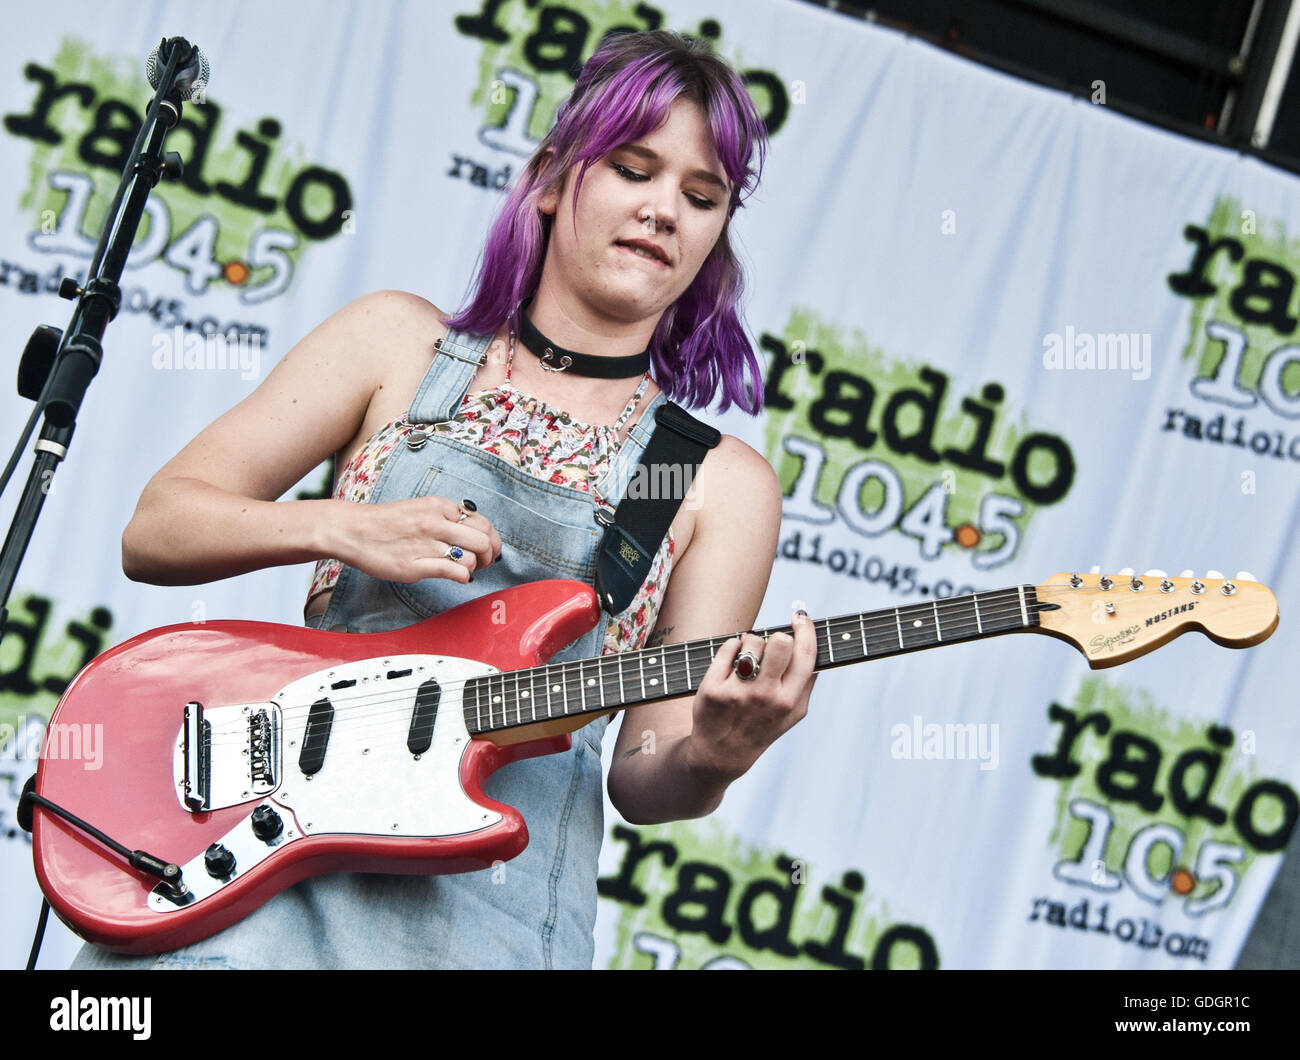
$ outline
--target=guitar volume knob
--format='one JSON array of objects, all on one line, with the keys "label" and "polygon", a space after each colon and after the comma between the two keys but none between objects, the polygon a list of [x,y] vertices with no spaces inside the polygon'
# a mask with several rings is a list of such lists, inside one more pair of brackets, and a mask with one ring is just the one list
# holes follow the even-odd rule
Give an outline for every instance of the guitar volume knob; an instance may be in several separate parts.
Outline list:
[{"label": "guitar volume knob", "polygon": [[204,855],[205,868],[209,875],[216,879],[223,880],[229,878],[233,873],[236,866],[236,861],[233,853],[222,844],[214,843],[207,848]]},{"label": "guitar volume knob", "polygon": [[251,817],[252,829],[256,837],[264,842],[270,843],[277,839],[283,832],[283,820],[277,812],[269,806],[264,805],[256,808]]}]

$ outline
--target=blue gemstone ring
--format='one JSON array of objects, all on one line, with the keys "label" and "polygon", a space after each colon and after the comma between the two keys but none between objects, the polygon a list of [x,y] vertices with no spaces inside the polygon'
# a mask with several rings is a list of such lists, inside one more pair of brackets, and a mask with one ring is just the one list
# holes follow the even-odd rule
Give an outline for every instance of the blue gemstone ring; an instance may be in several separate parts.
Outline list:
[{"label": "blue gemstone ring", "polygon": [[464,555],[464,550],[457,546],[451,546],[444,555],[444,558],[455,560],[460,560]]}]

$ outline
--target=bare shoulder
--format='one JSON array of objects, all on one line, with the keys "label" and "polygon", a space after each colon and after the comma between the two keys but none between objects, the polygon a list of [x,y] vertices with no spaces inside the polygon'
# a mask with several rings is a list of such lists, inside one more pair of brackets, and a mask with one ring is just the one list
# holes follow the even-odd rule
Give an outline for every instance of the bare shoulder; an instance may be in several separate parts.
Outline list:
[{"label": "bare shoulder", "polygon": [[757,520],[766,526],[774,526],[781,521],[782,491],[777,473],[764,455],[745,442],[731,435],[723,434],[717,446],[712,449],[700,467],[698,476],[700,528],[706,525],[727,525],[738,519]]},{"label": "bare shoulder", "polygon": [[380,341],[374,345],[396,351],[417,344],[427,348],[437,339],[445,335],[447,330],[443,321],[447,315],[437,306],[420,295],[393,289],[384,289],[364,294],[339,311]]}]

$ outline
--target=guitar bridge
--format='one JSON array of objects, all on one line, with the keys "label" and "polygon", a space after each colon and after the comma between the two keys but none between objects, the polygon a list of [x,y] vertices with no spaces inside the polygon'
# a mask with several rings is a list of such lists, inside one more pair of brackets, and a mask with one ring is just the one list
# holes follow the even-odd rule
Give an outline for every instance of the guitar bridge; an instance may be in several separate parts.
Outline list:
[{"label": "guitar bridge", "polygon": [[281,718],[279,705],[267,702],[208,708],[197,702],[187,703],[174,759],[174,774],[181,804],[187,811],[198,813],[233,805],[270,794],[279,786],[281,773]]}]

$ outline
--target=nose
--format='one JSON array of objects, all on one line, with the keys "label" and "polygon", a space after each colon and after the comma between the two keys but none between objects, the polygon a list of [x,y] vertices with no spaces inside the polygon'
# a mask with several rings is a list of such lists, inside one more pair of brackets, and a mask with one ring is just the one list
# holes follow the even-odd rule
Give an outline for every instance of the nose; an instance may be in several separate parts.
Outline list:
[{"label": "nose", "polygon": [[639,217],[643,230],[648,237],[652,237],[658,232],[665,232],[670,234],[675,231],[675,215],[671,206],[658,202],[645,204],[639,213]]}]

